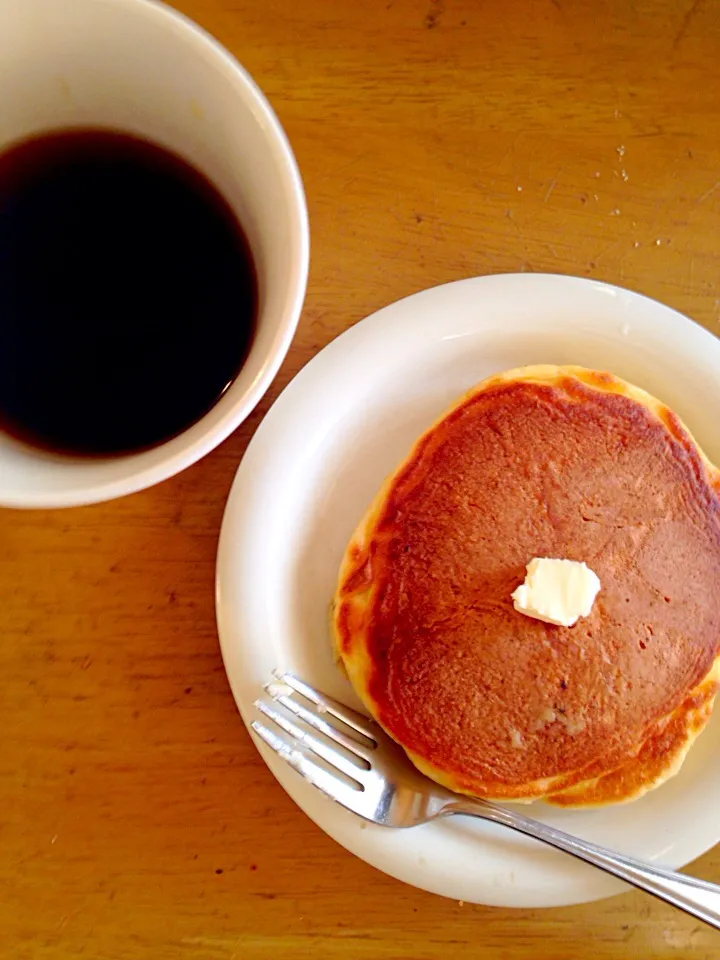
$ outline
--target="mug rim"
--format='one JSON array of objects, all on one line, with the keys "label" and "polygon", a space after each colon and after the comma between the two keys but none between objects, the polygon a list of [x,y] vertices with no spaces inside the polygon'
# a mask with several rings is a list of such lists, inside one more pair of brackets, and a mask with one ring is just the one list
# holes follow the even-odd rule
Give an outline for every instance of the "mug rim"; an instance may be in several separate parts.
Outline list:
[{"label": "mug rim", "polygon": [[[296,249],[288,285],[289,297],[273,340],[266,353],[260,372],[217,423],[183,445],[185,435],[200,428],[210,411],[175,437],[146,451],[87,461],[62,457],[61,463],[77,465],[115,461],[127,464],[135,458],[142,459],[153,453],[160,455],[157,462],[140,466],[128,475],[55,489],[24,491],[0,491],[0,506],[25,509],[70,507],[104,502],[141,491],[172,477],[201,459],[223,442],[251,413],[268,390],[287,354],[296,332],[306,292],[309,267],[309,220],[305,193],[298,165],[286,134],[267,98],[250,74],[233,54],[216,38],[192,19],[161,0],[103,0],[111,3],[135,7],[142,16],[155,16],[203,47],[232,74],[240,96],[244,96],[261,115],[264,134],[279,163],[279,177],[288,189],[288,211],[293,245]],[[163,456],[163,448],[175,445],[180,448]]]}]

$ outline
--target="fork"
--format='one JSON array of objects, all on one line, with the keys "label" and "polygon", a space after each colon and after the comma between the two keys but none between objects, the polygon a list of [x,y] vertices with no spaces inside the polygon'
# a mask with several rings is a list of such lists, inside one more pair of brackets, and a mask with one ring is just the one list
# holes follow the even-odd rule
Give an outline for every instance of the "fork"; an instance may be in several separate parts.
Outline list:
[{"label": "fork", "polygon": [[453,793],[423,776],[413,767],[399,746],[375,723],[336,700],[317,691],[290,673],[283,673],[265,687],[266,697],[257,700],[254,705],[268,723],[253,721],[251,727],[267,745],[310,783],[341,805],[366,820],[387,827],[406,828],[453,815],[467,815],[498,823],[555,847],[601,869],[649,893],[720,929],[720,886],[676,872],[654,866],[578,838],[495,803]]}]

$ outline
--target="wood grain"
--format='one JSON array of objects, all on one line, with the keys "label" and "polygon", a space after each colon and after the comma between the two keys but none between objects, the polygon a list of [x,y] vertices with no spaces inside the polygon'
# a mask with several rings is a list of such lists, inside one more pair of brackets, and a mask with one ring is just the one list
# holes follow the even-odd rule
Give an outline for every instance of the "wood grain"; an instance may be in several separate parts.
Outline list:
[{"label": "wood grain", "polygon": [[[260,409],[222,448],[174,480],[119,502],[64,512],[0,512],[0,955],[17,960],[259,960],[263,958],[425,960],[453,957],[620,960],[629,956],[710,960],[720,951],[717,933],[637,893],[580,908],[517,912],[459,905],[396,883],[340,849],[294,807],[259,760],[234,708],[220,660],[213,609],[214,559],[223,506],[237,463],[272,399],[309,358],[341,331],[385,303],[430,285],[470,275],[509,271],[553,271],[610,280],[660,299],[719,331],[720,149],[720,8],[711,0],[372,0],[178,0],[177,5],[228,44],[267,92],[294,145],[308,192],[313,248],[310,287],[298,336],[280,375]],[[720,854],[715,850],[692,867],[701,876],[720,881]]]}]

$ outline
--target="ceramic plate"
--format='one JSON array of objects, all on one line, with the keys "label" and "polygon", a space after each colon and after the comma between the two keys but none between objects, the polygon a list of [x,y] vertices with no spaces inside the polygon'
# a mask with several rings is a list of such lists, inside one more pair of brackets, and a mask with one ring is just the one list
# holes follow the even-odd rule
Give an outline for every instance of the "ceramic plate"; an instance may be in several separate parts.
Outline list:
[{"label": "ceramic plate", "polygon": [[[291,670],[319,688],[357,707],[359,702],[333,664],[329,635],[329,605],[345,544],[385,476],[404,458],[414,440],[459,395],[491,373],[536,363],[575,364],[607,369],[653,393],[679,413],[713,461],[720,462],[720,340],[670,308],[626,290],[578,278],[521,274],[469,279],[427,290],[384,308],[353,327],[316,356],[290,384],[261,425],[240,466],[227,507],[220,542],[217,582],[217,611],[222,650],[233,693],[246,725],[254,718],[253,703],[273,670]],[[397,832],[367,824],[328,800],[258,742],[263,757],[283,788],[322,829],[353,853],[386,873],[429,891],[465,901],[516,907],[564,905],[597,899],[623,890],[621,883],[580,862],[496,826],[461,817]],[[592,841],[674,868],[687,863],[720,840],[720,716],[716,716],[698,741],[678,777],[633,804],[594,811],[565,811],[535,803],[530,809],[535,817]]]}]

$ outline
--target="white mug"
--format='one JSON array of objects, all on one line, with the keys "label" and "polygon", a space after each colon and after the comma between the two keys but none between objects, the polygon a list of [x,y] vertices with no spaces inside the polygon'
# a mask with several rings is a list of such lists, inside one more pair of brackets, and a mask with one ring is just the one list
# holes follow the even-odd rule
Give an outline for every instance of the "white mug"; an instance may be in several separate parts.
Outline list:
[{"label": "white mug", "polygon": [[309,231],[303,187],[294,157],[279,122],[258,87],[234,58],[202,29],[172,9],[153,0],[0,0],[0,150],[36,132],[73,127],[107,127],[142,136],[166,147],[195,165],[218,187],[233,208],[250,242],[258,275],[259,305],[256,332],[249,356],[233,384],[203,418],[174,439],[134,455],[89,459],[61,456],[32,448],[0,432],[0,505],[19,507],[59,507],[103,501],[143,489],[171,476],[198,460],[222,441],[247,417],[269,386],[290,346],[304,298],[308,271]]}]

